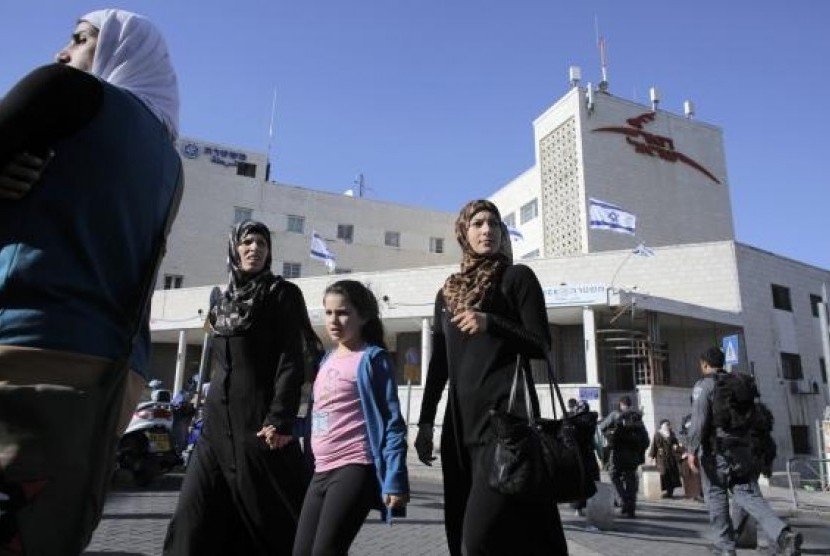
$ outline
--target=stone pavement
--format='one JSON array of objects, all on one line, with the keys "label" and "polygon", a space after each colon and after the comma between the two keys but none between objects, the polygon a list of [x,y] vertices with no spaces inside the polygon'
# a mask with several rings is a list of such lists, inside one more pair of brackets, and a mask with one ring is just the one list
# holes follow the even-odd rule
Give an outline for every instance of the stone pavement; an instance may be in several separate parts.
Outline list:
[{"label": "stone pavement", "polygon": [[[560,507],[571,556],[579,556],[652,554],[678,556],[700,556],[708,553],[708,523],[705,507],[698,502],[674,499],[639,503],[637,520],[616,520],[612,528],[606,531],[587,530],[584,518],[578,517],[565,505]],[[102,521],[85,556],[131,556],[160,554],[164,534],[177,500],[182,473],[171,473],[146,489],[137,489],[122,481],[117,482],[107,501]],[[351,554],[363,556],[417,555],[432,556],[446,556],[443,522],[440,469],[437,465],[430,468],[412,459],[409,466],[413,490],[407,518],[401,519],[390,525],[380,522],[376,511],[370,515],[352,547]],[[827,521],[806,515],[792,515],[789,490],[770,486],[768,497],[779,514],[785,517],[806,536],[804,554],[830,554],[830,528]],[[738,550],[739,556],[755,555],[755,550]]]}]

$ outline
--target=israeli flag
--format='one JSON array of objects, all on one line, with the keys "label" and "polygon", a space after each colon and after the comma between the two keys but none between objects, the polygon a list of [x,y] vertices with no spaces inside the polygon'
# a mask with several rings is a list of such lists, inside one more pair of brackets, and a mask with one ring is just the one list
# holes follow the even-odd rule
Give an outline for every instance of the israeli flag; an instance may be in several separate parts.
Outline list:
[{"label": "israeli flag", "polygon": [[336,265],[336,258],[333,252],[330,251],[324,239],[315,231],[313,231],[310,252],[310,258],[323,262],[326,265],[329,272],[334,272]]},{"label": "israeli flag", "polygon": [[624,210],[619,207],[609,203],[591,198],[589,200],[589,224],[591,229],[601,229],[633,235],[635,234],[636,219],[635,215]]},{"label": "israeli flag", "polygon": [[520,230],[513,226],[507,225],[507,228],[509,236],[512,241],[520,241],[524,239],[523,235]]},{"label": "israeli flag", "polygon": [[633,254],[639,256],[650,258],[656,255],[654,251],[642,242],[636,246],[632,251]]}]

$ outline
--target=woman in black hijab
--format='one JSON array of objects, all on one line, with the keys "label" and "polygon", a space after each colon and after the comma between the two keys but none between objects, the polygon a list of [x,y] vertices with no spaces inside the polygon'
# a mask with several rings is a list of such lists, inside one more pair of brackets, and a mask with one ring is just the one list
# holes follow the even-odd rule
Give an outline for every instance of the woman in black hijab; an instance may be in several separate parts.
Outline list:
[{"label": "woman in black hijab", "polygon": [[298,442],[292,436],[304,375],[304,345],[313,336],[303,296],[298,287],[271,272],[271,236],[267,227],[259,222],[244,221],[231,232],[228,251],[229,285],[211,309],[209,319],[213,334],[213,373],[207,398],[205,424],[187,471],[176,512],[168,528],[164,549],[164,555],[255,554],[291,554],[298,516],[309,477]]},{"label": "woman in black hijab", "polygon": [[[439,402],[445,387],[449,385],[440,446],[445,503],[445,526],[450,555],[537,556],[565,556],[568,551],[557,507],[552,500],[543,496],[525,497],[503,495],[488,487],[486,477],[489,470],[482,456],[484,446],[493,434],[489,421],[489,409],[494,408],[505,411],[518,354],[543,359],[551,346],[543,290],[530,267],[513,263],[509,236],[496,206],[488,200],[474,200],[463,207],[456,221],[456,236],[463,253],[460,271],[451,275],[436,296],[433,325],[433,350],[426,379],[415,446],[419,459],[428,466],[433,458],[433,427]],[[535,390],[531,390],[531,402],[538,406]]]}]

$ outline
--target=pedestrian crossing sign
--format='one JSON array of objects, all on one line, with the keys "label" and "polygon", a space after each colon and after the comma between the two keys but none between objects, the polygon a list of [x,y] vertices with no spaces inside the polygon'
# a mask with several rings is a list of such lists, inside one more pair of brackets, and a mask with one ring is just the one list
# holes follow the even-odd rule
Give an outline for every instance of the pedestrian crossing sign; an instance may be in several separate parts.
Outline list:
[{"label": "pedestrian crossing sign", "polygon": [[722,338],[722,349],[725,355],[725,364],[730,365],[735,365],[739,363],[739,335],[733,335]]}]

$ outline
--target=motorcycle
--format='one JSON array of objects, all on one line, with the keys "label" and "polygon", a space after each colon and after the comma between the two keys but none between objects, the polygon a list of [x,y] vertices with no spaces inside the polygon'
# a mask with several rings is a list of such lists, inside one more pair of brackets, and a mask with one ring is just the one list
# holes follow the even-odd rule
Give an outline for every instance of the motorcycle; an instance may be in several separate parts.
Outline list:
[{"label": "motorcycle", "polygon": [[142,487],[151,483],[158,475],[169,472],[172,468],[181,463],[181,459],[175,450],[172,437],[173,414],[171,407],[169,390],[153,391],[152,400],[139,403],[126,430],[119,441],[117,451],[117,468],[131,472],[136,485]]}]

